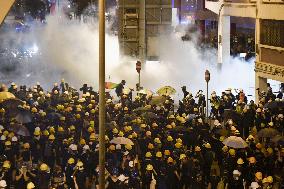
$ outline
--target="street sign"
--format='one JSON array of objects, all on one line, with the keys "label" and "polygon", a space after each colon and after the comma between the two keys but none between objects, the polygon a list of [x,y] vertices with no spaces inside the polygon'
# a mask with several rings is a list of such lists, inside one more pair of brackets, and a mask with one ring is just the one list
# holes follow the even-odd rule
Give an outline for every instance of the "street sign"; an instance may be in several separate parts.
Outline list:
[{"label": "street sign", "polygon": [[141,70],[141,62],[139,61],[137,61],[136,66],[136,70],[139,74]]}]

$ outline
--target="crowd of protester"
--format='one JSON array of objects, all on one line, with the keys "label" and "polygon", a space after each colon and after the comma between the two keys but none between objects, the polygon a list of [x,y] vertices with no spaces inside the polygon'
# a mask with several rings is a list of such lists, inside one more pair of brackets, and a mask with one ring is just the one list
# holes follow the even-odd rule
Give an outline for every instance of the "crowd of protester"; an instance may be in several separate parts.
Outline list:
[{"label": "crowd of protester", "polygon": [[[134,95],[131,90],[125,90],[125,80],[114,89],[118,97],[111,96],[111,92],[106,92],[106,181],[106,189],[150,189],[154,188],[161,189],[239,189],[246,188],[257,189],[284,188],[284,158],[283,127],[284,125],[282,99],[276,97],[269,88],[267,92],[262,92],[259,102],[248,101],[243,90],[234,91],[228,89],[219,95],[213,91],[210,98],[211,110],[209,118],[204,117],[206,103],[205,96],[201,90],[194,97],[184,86],[182,89],[184,96],[177,105],[167,92],[159,96],[147,93],[143,90]],[[99,115],[98,106],[99,97],[97,92],[85,84],[78,90],[69,87],[68,83],[63,80],[59,84],[55,83],[51,91],[45,91],[39,83],[32,87],[18,86],[14,83],[7,87],[2,84],[0,96],[1,101],[0,106],[0,188],[31,189],[61,189],[65,188],[77,189],[98,188],[99,149],[98,136]],[[247,145],[246,147],[231,147],[223,144],[226,139],[231,136],[238,136],[243,138]],[[264,128],[276,132],[270,136],[261,137],[257,134]],[[8,91],[17,98],[8,97]],[[272,106],[273,101],[281,105]]]}]

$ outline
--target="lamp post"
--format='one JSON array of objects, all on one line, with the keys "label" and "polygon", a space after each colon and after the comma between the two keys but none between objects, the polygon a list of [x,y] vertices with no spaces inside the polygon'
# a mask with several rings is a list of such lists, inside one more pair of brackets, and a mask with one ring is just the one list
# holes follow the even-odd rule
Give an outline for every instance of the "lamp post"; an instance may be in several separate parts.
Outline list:
[{"label": "lamp post", "polygon": [[206,89],[207,96],[206,105],[206,117],[208,120],[208,114],[209,112],[208,113],[209,107],[209,102],[208,98],[209,100],[208,95],[209,97],[208,92],[208,84],[210,80],[210,73],[207,69],[205,72],[205,76],[206,86],[207,84]]},{"label": "lamp post", "polygon": [[99,189],[105,189],[105,0],[99,0]]}]

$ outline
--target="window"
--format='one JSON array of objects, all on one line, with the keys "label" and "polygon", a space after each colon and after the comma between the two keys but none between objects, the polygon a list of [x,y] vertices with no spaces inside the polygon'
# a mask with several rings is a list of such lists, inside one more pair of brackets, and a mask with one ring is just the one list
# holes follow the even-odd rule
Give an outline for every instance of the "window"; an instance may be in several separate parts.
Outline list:
[{"label": "window", "polygon": [[284,47],[284,21],[272,20],[261,20],[260,25],[260,43],[264,45],[274,46],[279,47]]}]

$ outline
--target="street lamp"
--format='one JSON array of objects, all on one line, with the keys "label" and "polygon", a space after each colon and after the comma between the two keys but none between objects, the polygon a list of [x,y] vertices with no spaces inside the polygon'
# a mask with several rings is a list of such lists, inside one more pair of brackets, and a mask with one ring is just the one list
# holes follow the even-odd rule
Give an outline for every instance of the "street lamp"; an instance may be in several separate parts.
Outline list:
[{"label": "street lamp", "polygon": [[206,107],[206,117],[208,120],[208,116],[209,104],[208,95],[209,97],[208,92],[208,84],[210,80],[210,73],[207,69],[205,72],[205,80],[207,85],[206,90],[207,94]]}]

